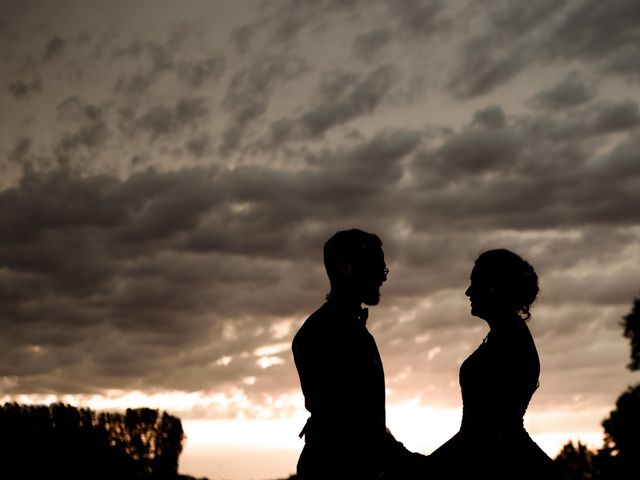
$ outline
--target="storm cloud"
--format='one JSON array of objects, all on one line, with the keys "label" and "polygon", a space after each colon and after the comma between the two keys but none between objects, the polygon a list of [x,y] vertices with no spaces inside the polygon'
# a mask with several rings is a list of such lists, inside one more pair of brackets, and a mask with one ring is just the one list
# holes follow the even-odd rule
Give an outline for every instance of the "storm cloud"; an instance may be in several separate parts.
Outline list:
[{"label": "storm cloud", "polygon": [[540,351],[544,375],[532,409],[574,411],[605,410],[628,382],[626,348],[618,323],[640,289],[640,111],[638,103],[637,1],[585,2],[402,2],[276,2],[241,8],[232,2],[185,6],[180,18],[167,17],[165,3],[145,17],[133,11],[131,22],[120,22],[108,7],[111,24],[86,13],[86,24],[76,25],[12,4],[13,17],[0,24],[3,89],[0,94],[3,117],[0,192],[0,398],[42,394],[106,394],[111,391],[192,392],[221,395],[229,401],[197,406],[188,415],[220,417],[291,414],[298,384],[288,345],[301,322],[322,303],[329,287],[322,265],[322,244],[337,230],[356,226],[380,235],[391,272],[379,307],[372,309],[369,322],[385,361],[390,405],[417,398],[422,405],[453,407],[458,403],[457,369],[487,330],[469,312],[464,292],[475,256],[487,248],[506,247],[523,254],[539,271],[542,289],[530,323]]}]

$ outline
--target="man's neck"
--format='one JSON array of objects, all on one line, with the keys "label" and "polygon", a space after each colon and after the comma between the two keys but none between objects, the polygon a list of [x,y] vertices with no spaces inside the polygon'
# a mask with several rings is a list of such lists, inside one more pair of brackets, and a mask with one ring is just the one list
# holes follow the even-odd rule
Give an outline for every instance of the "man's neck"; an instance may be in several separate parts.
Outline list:
[{"label": "man's neck", "polygon": [[331,291],[327,297],[327,300],[332,303],[348,310],[359,311],[362,307],[362,301],[357,297],[353,295],[348,294],[344,292],[335,291]]}]

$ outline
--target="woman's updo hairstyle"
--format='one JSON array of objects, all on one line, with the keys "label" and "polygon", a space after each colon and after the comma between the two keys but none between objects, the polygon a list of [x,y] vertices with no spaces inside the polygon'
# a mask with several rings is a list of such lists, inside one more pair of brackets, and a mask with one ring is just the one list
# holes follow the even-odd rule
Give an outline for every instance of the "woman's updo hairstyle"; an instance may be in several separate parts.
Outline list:
[{"label": "woman's updo hairstyle", "polygon": [[483,282],[487,282],[486,287],[497,291],[514,306],[518,314],[525,320],[530,318],[530,306],[535,300],[539,290],[538,283],[538,277],[532,266],[518,255],[506,249],[495,249],[483,252],[475,262],[475,266]]}]

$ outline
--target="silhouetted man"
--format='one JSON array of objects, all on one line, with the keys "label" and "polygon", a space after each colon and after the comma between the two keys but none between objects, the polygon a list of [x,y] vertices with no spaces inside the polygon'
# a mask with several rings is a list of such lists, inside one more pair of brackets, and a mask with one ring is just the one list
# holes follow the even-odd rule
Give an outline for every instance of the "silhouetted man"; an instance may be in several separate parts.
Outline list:
[{"label": "silhouetted man", "polygon": [[389,271],[385,263],[381,240],[376,235],[354,229],[338,232],[325,243],[324,250],[324,262],[331,286],[326,302],[306,320],[294,338],[292,349],[307,409],[311,414],[302,432],[306,443],[298,462],[298,475],[302,480],[321,479],[377,479],[381,472],[393,470],[419,456],[410,452],[386,430],[385,413],[385,384],[383,368],[375,340],[366,328],[368,310],[361,305],[375,305],[379,303],[381,286]]}]

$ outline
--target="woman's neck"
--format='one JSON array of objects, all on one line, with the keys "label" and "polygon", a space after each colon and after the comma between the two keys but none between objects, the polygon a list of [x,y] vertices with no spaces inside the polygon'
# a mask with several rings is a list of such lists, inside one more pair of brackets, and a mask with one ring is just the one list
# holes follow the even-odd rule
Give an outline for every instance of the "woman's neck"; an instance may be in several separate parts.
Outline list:
[{"label": "woman's neck", "polygon": [[491,332],[500,333],[500,332],[509,331],[520,327],[525,324],[525,320],[520,317],[517,313],[511,312],[501,312],[488,316],[484,319],[488,324]]}]

